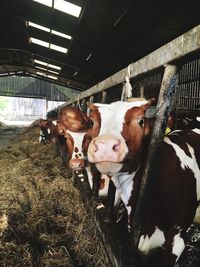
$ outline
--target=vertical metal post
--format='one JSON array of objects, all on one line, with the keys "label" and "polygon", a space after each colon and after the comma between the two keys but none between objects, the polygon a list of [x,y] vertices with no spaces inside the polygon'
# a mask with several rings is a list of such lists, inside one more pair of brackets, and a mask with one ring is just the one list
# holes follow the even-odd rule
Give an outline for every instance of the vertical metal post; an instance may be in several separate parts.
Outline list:
[{"label": "vertical metal post", "polygon": [[142,83],[140,87],[140,98],[144,98],[144,84]]},{"label": "vertical metal post", "polygon": [[104,216],[104,222],[107,223],[113,222],[113,213],[115,198],[116,188],[113,182],[112,181],[111,179],[109,182],[108,192],[106,200],[107,200],[106,203],[105,211]]},{"label": "vertical metal post", "polygon": [[148,186],[151,182],[153,178],[154,168],[156,168],[156,154],[160,145],[163,140],[164,136],[171,105],[174,95],[176,84],[176,76],[177,66],[167,65],[165,69],[161,86],[159,97],[157,104],[155,122],[153,130],[149,147],[147,159],[146,163],[141,180],[141,184],[139,193],[137,199],[132,226],[133,231],[132,234],[132,243],[135,248],[139,241],[140,236],[142,228],[145,223],[146,218],[145,217],[145,213],[147,204],[151,199],[151,191],[150,193],[151,186]]}]

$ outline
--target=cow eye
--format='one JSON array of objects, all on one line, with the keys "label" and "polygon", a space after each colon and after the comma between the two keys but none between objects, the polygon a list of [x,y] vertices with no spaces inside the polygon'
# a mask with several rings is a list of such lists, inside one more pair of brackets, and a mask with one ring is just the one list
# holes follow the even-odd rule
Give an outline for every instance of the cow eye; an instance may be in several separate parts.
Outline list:
[{"label": "cow eye", "polygon": [[139,117],[137,121],[140,126],[143,127],[144,125],[145,120],[144,117],[140,117],[140,119]]},{"label": "cow eye", "polygon": [[89,123],[89,127],[92,128],[94,124],[93,120],[90,119],[88,123]]}]

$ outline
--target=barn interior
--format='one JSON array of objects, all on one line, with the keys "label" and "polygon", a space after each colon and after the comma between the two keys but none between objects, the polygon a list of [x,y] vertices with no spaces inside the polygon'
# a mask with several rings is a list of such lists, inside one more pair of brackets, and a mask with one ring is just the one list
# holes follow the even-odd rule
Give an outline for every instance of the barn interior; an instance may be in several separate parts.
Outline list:
[{"label": "barn interior", "polygon": [[[72,88],[79,91],[83,91],[103,80],[128,65],[140,59],[151,52],[198,25],[199,21],[199,15],[197,1],[169,1],[163,5],[159,0],[152,3],[148,1],[113,0],[94,0],[96,1],[86,0],[55,1],[12,0],[1,0],[0,32],[1,36],[0,53],[0,77],[13,75],[20,76],[32,76],[42,80],[48,81],[67,87]],[[70,10],[67,3],[74,8],[74,14],[68,14],[66,10]]]},{"label": "barn interior", "polygon": [[[105,237],[100,235],[94,226],[96,222],[92,216],[88,215],[82,202],[83,197],[73,185],[72,174],[68,169],[64,168],[53,144],[42,146],[38,144],[39,128],[37,122],[22,128],[14,115],[18,114],[18,119],[31,122],[54,112],[62,105],[81,106],[83,110],[87,111],[86,101],[99,102],[103,99],[102,91],[90,96],[86,91],[111,76],[189,31],[200,24],[199,5],[198,1],[171,1],[95,0],[0,0],[0,97],[15,97],[11,104],[13,109],[6,112],[0,105],[0,160],[2,168],[0,172],[1,189],[0,228],[0,237],[3,241],[0,245],[0,265],[7,266],[43,266],[98,267],[119,266],[108,252],[110,248],[105,248]],[[174,108],[180,118],[193,115],[200,116],[200,54],[197,50],[175,61],[178,66],[178,83]],[[133,97],[158,97],[165,67],[160,67],[150,73],[131,78]],[[190,239],[186,251],[176,267],[198,267],[200,263],[199,254],[199,229],[191,228],[188,234]],[[121,99],[123,81],[106,89],[106,104]],[[140,267],[135,259],[131,259],[124,267]],[[4,112],[7,120],[14,120],[14,127],[3,124]],[[82,98],[82,102],[77,101],[84,93],[88,97]],[[110,244],[116,255],[116,244]],[[112,230],[105,228],[109,235],[113,236]],[[22,105],[26,114],[20,112]],[[122,245],[117,239],[117,247]],[[40,105],[41,111],[36,110]]]}]

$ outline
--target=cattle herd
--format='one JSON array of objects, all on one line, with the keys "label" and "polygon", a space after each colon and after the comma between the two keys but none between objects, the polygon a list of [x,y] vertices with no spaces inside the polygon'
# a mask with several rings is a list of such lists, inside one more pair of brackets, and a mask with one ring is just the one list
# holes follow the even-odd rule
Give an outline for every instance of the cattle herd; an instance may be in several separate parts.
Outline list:
[{"label": "cattle herd", "polygon": [[[46,120],[40,119],[40,126],[41,130],[39,141],[44,144],[50,142],[55,142],[64,164],[78,174],[87,172],[87,183],[91,191],[96,191],[99,197],[107,198],[110,180],[114,183],[116,189],[113,203],[116,208],[122,203],[127,217],[127,228],[129,232],[134,231],[133,224],[135,204],[140,186],[141,174],[147,159],[148,146],[154,122],[154,118],[146,116],[150,108],[154,103],[154,99],[148,100],[136,100],[132,102],[117,101],[110,104],[88,103],[91,112],[88,116],[79,109],[74,107],[62,107],[55,118],[48,116]],[[144,218],[139,239],[137,245],[137,249],[144,259],[156,251],[160,262],[158,266],[174,266],[184,249],[186,242],[186,232],[192,223],[199,223],[200,219],[200,131],[198,119],[196,124],[192,120],[192,127],[180,125],[174,130],[174,124],[171,117],[168,122],[168,129],[163,141],[159,148],[154,176],[151,185],[151,198],[146,204],[143,216]]]}]

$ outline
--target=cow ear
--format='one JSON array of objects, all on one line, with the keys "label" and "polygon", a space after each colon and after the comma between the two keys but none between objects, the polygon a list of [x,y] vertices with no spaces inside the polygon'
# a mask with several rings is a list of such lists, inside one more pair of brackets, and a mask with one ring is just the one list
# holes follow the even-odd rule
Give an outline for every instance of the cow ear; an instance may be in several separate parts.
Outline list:
[{"label": "cow ear", "polygon": [[89,102],[87,102],[86,104],[90,109],[94,111],[95,110],[97,109],[97,105],[96,107],[93,103]]},{"label": "cow ear", "polygon": [[144,111],[145,112],[151,105],[155,104],[156,100],[155,98],[152,98],[147,100],[148,102],[145,104],[141,106]]}]

